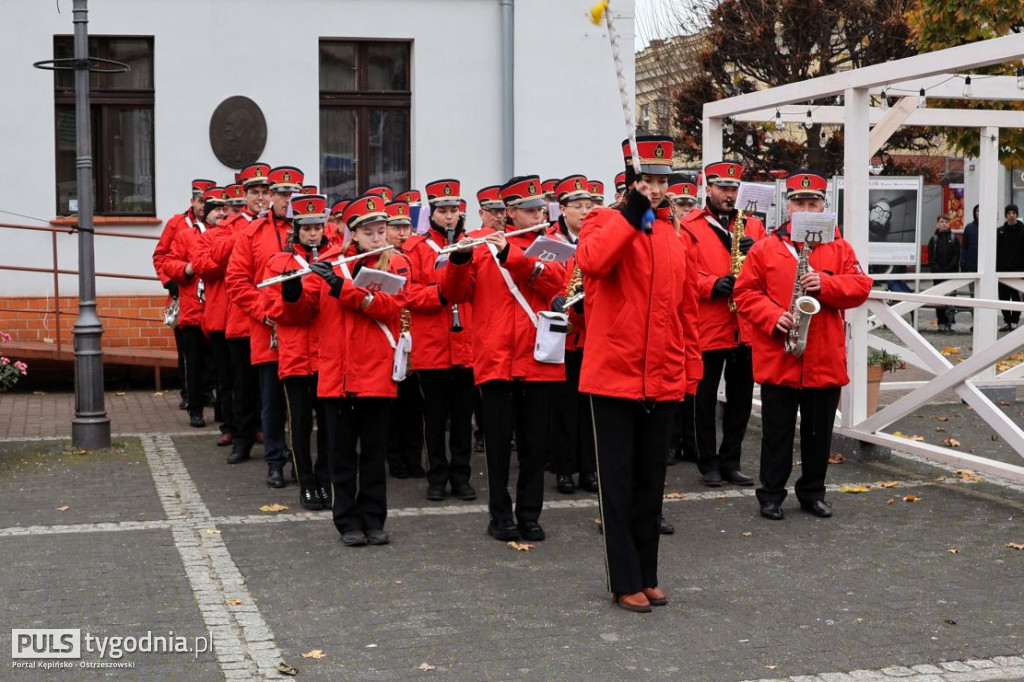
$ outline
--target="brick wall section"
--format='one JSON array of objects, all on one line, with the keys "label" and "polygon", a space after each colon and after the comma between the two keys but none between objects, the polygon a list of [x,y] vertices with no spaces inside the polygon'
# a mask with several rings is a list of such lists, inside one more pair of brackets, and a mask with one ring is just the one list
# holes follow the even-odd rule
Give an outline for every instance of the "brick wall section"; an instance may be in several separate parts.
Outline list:
[{"label": "brick wall section", "polygon": [[[167,298],[162,296],[98,296],[97,309],[104,328],[102,343],[105,348],[132,348],[175,349],[172,330],[163,324],[163,316]],[[56,339],[56,325],[54,311],[54,299],[50,297],[36,297],[20,298],[0,297],[0,330],[8,332],[14,341],[41,342]],[[70,345],[73,340],[72,330],[78,314],[78,297],[59,297],[61,340]]]}]

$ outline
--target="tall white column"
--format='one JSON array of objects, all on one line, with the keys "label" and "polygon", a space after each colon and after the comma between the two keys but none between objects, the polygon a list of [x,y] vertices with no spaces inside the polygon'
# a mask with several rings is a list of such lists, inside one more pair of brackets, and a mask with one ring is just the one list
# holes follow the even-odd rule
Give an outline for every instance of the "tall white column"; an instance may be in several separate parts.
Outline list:
[{"label": "tall white column", "polygon": [[[979,188],[978,271],[980,275],[980,282],[975,289],[976,298],[998,299],[998,285],[996,269],[996,227],[1001,224],[999,204],[999,184],[1002,177],[998,156],[999,144],[999,127],[985,127],[980,130],[980,150],[976,172]],[[1000,320],[998,311],[991,309],[975,309],[974,314],[973,348],[975,352],[994,344],[997,338],[997,329]],[[977,377],[983,379],[995,377],[995,366],[986,369]]]},{"label": "tall white column", "polygon": [[723,159],[723,142],[722,138],[723,130],[723,124],[722,119],[704,117],[702,128],[702,145],[703,161],[702,168],[706,165]]}]

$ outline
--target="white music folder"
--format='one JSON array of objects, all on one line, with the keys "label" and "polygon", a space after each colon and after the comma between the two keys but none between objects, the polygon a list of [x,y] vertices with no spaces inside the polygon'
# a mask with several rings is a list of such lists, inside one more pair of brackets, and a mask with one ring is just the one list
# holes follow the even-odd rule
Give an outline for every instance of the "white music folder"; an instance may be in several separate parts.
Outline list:
[{"label": "white music folder", "polygon": [[545,262],[564,262],[574,255],[577,247],[562,241],[543,236],[537,238],[525,252],[525,256],[530,257],[535,257]]},{"label": "white music folder", "polygon": [[388,294],[396,294],[401,291],[406,281],[406,277],[396,275],[367,267],[363,267],[352,282],[358,287],[366,289],[373,292],[382,292]]}]

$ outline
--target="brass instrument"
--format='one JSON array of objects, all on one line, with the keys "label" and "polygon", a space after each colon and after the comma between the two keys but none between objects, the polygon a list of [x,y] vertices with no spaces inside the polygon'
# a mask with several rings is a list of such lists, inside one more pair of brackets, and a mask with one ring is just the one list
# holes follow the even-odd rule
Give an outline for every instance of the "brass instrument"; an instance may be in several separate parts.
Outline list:
[{"label": "brass instrument", "polygon": [[[448,245],[440,249],[438,253],[442,255],[449,254],[467,247],[475,247],[487,243],[486,237],[480,237]],[[550,224],[545,222],[534,226],[504,233],[506,237],[516,236],[530,232],[547,229]]]},{"label": "brass instrument", "polygon": [[785,351],[799,358],[805,350],[811,317],[820,311],[821,305],[817,299],[808,295],[801,284],[801,280],[809,271],[809,256],[814,247],[821,243],[821,235],[809,232],[805,239],[803,248],[799,255],[791,303],[789,311],[793,318],[793,325],[787,333],[785,341]]},{"label": "brass instrument", "polygon": [[[335,266],[346,263],[360,260],[366,257],[379,254],[394,249],[394,245],[389,244],[383,247],[360,253],[347,257],[340,257],[328,262]],[[263,281],[255,285],[258,289],[295,278],[304,276],[312,270],[308,267],[275,276]]]},{"label": "brass instrument", "polygon": [[[737,213],[734,223],[731,245],[730,260],[730,273],[734,278],[738,278],[743,263],[745,258],[740,249],[740,242],[745,236],[745,226],[746,214],[741,208]],[[737,306],[734,299],[730,298],[728,305],[730,312],[736,312]]]},{"label": "brass instrument", "polygon": [[580,301],[584,299],[585,293],[583,290],[583,278],[580,268],[575,266],[564,294],[566,300],[562,307],[562,312],[567,312],[572,306]]}]

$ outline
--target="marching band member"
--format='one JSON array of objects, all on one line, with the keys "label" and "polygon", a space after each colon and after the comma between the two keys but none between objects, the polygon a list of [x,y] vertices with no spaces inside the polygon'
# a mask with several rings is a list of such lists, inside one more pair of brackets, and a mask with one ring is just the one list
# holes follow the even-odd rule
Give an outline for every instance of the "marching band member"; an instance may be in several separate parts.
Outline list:
[{"label": "marching band member", "polygon": [[[473,306],[467,302],[450,303],[441,295],[438,285],[445,270],[436,267],[441,249],[458,241],[464,234],[464,220],[460,218],[461,183],[454,179],[442,179],[427,184],[426,193],[430,212],[430,229],[427,234],[413,236],[406,243],[406,252],[412,264],[410,295],[419,299],[419,304],[411,307],[413,336],[412,367],[418,375],[423,396],[423,422],[428,461],[426,497],[433,501],[443,500],[450,484],[451,494],[461,500],[475,500],[476,492],[470,483],[473,394],[474,396],[472,334],[469,330]],[[447,452],[445,442],[446,426],[450,422]]]},{"label": "marching band member", "polygon": [[[497,540],[543,540],[546,534],[538,521],[543,503],[545,444],[547,440],[552,382],[564,381],[564,365],[538,362],[534,357],[537,311],[545,311],[564,281],[564,266],[525,256],[525,251],[538,236],[534,232],[507,238],[504,231],[482,229],[469,236],[482,241],[464,240],[442,272],[439,292],[449,304],[472,302],[475,315],[473,332],[474,378],[483,396],[490,520],[487,532]],[[543,226],[545,202],[537,175],[511,178],[500,190],[513,229]],[[515,514],[508,490],[511,448],[514,431],[519,463]]]},{"label": "marching band member", "polygon": [[305,276],[301,287],[281,288],[284,300],[316,316],[320,339],[317,395],[325,401],[333,501],[333,520],[345,546],[388,544],[390,536],[384,529],[387,513],[385,467],[389,403],[398,393],[392,376],[393,342],[399,329],[400,297],[356,287],[352,279],[365,267],[409,277],[409,262],[401,255],[366,256],[354,263],[334,265],[330,261],[339,255],[354,256],[386,246],[386,213],[384,200],[376,195],[364,195],[350,203],[343,216],[352,236],[350,242],[340,248],[331,246],[310,269],[315,276]]},{"label": "marching band member", "polygon": [[[552,434],[552,467],[556,476],[556,489],[563,494],[573,493],[576,487],[572,475],[579,473],[579,487],[589,492],[597,492],[598,486],[589,396],[579,393],[579,383],[584,349],[585,327],[582,302],[567,310],[570,320],[570,327],[567,335],[565,360],[566,382],[555,389]],[[561,180],[556,188],[561,214],[549,236],[577,245],[584,220],[593,207],[587,179],[584,175],[574,175]],[[582,281],[574,254],[566,263],[566,277],[563,291],[553,300],[552,309],[556,312],[563,312],[566,298],[582,291]]]},{"label": "marching band member", "polygon": [[[725,481],[742,486],[753,486],[753,479],[741,471],[741,447],[750,416],[754,383],[750,347],[739,326],[732,295],[738,264],[734,258],[738,253],[740,261],[756,241],[766,238],[765,226],[754,216],[746,216],[740,229],[735,203],[742,175],[742,165],[730,162],[719,162],[706,165],[704,176],[707,196],[704,210],[691,212],[681,221],[700,246],[697,250],[700,299],[700,335],[704,372],[694,402],[698,464],[704,486],[719,487]],[[718,391],[724,368],[726,400],[723,410],[721,447],[716,449]],[[741,228],[744,234],[735,245],[736,234]]]},{"label": "marching band member", "polygon": [[597,180],[590,180],[589,185],[589,190],[591,195],[592,203],[596,206],[604,206],[604,183]]},{"label": "marching band member", "polygon": [[697,201],[698,189],[696,185],[689,182],[681,181],[669,186],[668,193],[673,206],[675,218],[681,220],[689,213],[696,208]]},{"label": "marching band member", "polygon": [[[307,317],[285,304],[281,287],[290,286],[293,294],[301,292],[301,281],[296,279],[277,285],[267,286],[261,290],[262,303],[266,316],[274,322],[277,341],[278,361],[278,375],[284,387],[292,463],[298,479],[300,504],[306,510],[321,510],[331,506],[328,443],[324,402],[317,397],[317,382],[319,337],[316,325]],[[327,196],[302,192],[291,196],[292,231],[288,237],[285,249],[271,257],[262,273],[262,279],[268,279],[317,261],[321,252],[327,251],[329,243],[324,233],[327,211]],[[317,423],[317,457],[314,465],[311,452],[311,439],[314,411]]]},{"label": "marching band member", "polygon": [[331,243],[340,246],[346,242],[349,236],[343,220],[344,211],[350,202],[349,200],[341,200],[331,206],[329,222],[325,227],[325,233]]},{"label": "marching band member", "polygon": [[[387,458],[390,475],[395,478],[426,478],[426,472],[421,464],[424,441],[423,398],[418,374],[410,372],[404,380],[398,383],[396,400],[392,402],[389,420],[390,427],[388,441]],[[387,241],[395,247],[395,253],[404,253],[410,241],[413,227],[408,204],[397,200],[387,204]],[[408,308],[403,308],[401,315],[401,331],[409,331],[411,314]]]},{"label": "marching band member", "polygon": [[226,204],[227,212],[225,220],[239,214],[244,212],[247,204],[246,197],[246,192],[243,184],[241,184],[241,172],[237,174],[238,179],[236,183],[228,185],[225,189],[227,200]]},{"label": "marching band member", "polygon": [[276,254],[283,251],[292,227],[286,216],[292,193],[300,193],[304,174],[298,169],[287,165],[271,169],[269,173],[270,209],[265,216],[255,219],[238,237],[230,259],[226,279],[229,294],[234,301],[249,316],[251,362],[258,370],[261,405],[261,419],[264,442],[264,457],[268,467],[267,485],[274,488],[285,487],[283,468],[287,458],[284,437],[286,414],[284,391],[278,375],[278,358],[273,321],[266,314],[259,291],[256,287],[269,260]]},{"label": "marching band member", "polygon": [[619,207],[625,195],[626,188],[625,181],[625,172],[619,172],[614,179],[615,192],[613,202],[610,207],[615,208]]},{"label": "marching band member", "polygon": [[[807,272],[796,282],[798,264],[807,246],[791,242],[789,221],[751,249],[734,290],[742,325],[752,344],[754,377],[761,385],[762,413],[762,436],[760,474],[761,485],[756,491],[762,517],[780,521],[784,516],[781,505],[787,494],[786,485],[793,466],[793,448],[797,410],[800,414],[802,474],[795,484],[795,492],[802,509],[820,518],[832,516],[831,506],[825,501],[825,482],[834,421],[842,386],[849,382],[846,368],[843,311],[864,304],[872,286],[872,279],[864,273],[850,244],[837,235],[834,241],[817,245],[806,257]],[[820,174],[800,171],[786,180],[787,211],[790,216],[798,212],[823,213],[827,179]],[[806,349],[799,355],[787,352],[786,343],[795,318],[787,306],[800,291],[817,299],[821,311],[808,317]]]},{"label": "marching band member", "polygon": [[[587,335],[579,391],[591,394],[608,586],[616,603],[624,609],[646,613],[654,605],[667,605],[668,597],[658,586],[659,519],[664,491],[667,440],[677,401],[695,390],[702,371],[695,320],[698,316],[696,258],[672,223],[665,195],[673,148],[671,136],[645,136],[637,139],[642,176],[636,179],[631,162],[627,162],[627,185],[632,185],[620,209],[594,209],[585,219],[576,259],[584,276]],[[653,207],[657,214],[652,226],[644,225],[644,214]],[[622,147],[627,160],[631,157],[628,141]]]}]

